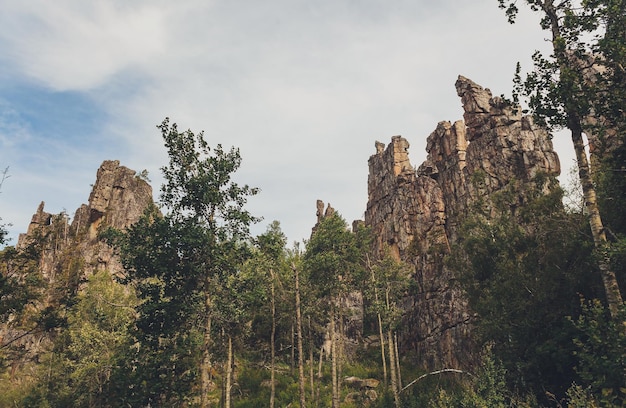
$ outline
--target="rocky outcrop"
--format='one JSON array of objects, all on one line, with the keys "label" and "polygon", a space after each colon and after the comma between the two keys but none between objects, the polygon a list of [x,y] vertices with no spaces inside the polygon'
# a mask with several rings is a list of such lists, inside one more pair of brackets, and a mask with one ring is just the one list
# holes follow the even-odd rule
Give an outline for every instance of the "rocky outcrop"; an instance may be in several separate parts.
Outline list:
[{"label": "rocky outcrop", "polygon": [[316,223],[312,228],[312,234],[314,234],[318,226],[322,220],[326,217],[332,216],[336,212],[329,202],[325,210],[325,205],[322,200],[318,199],[316,202],[316,215],[317,219]]},{"label": "rocky outcrop", "polygon": [[[458,236],[459,228],[465,216],[479,202],[487,206],[491,195],[506,188],[515,192],[521,206],[527,185],[539,174],[555,176],[560,173],[559,161],[546,130],[535,125],[530,117],[522,115],[519,109],[468,79],[460,76],[455,84],[464,108],[464,121],[439,123],[427,139],[427,159],[416,171],[408,159],[409,141],[399,136],[392,137],[389,146],[376,141],[376,152],[369,160],[368,201],[364,223],[372,229],[375,238],[374,249],[381,254],[386,246],[398,258],[413,265],[418,294],[405,302],[408,312],[404,325],[403,346],[412,348],[426,368],[463,367],[472,364],[471,313],[460,289],[455,284],[455,276],[443,261]],[[487,213],[494,210],[486,207]]]},{"label": "rocky outcrop", "polygon": [[[139,177],[135,171],[120,165],[119,161],[104,161],[98,170],[88,202],[77,209],[71,222],[65,213],[54,215],[45,212],[43,201],[39,206],[29,226],[27,234],[20,234],[17,246],[22,248],[36,241],[43,245],[41,256],[41,270],[48,279],[53,279],[67,264],[81,264],[80,274],[84,276],[101,269],[107,269],[113,273],[121,272],[121,266],[110,247],[98,239],[98,233],[109,227],[123,230],[138,220],[144,211],[152,202],[152,188],[148,183]],[[74,261],[69,263],[68,258]]]},{"label": "rocky outcrop", "polygon": [[138,220],[146,208],[152,201],[152,190],[149,184],[139,177],[135,171],[119,165],[119,161],[104,161],[97,172],[97,178],[89,198],[88,211],[90,230],[96,230],[103,222],[106,226],[118,229],[124,229],[131,225]]},{"label": "rocky outcrop", "polygon": [[[50,309],[61,310],[72,296],[77,294],[82,283],[89,276],[99,270],[106,270],[115,275],[122,271],[121,263],[110,247],[98,238],[98,233],[109,227],[123,230],[136,222],[152,201],[152,189],[148,183],[136,175],[135,171],[120,165],[118,161],[104,161],[100,167],[88,203],[80,206],[76,211],[71,223],[66,213],[54,214],[46,213],[43,201],[33,216],[26,233],[19,236],[17,247],[22,253],[27,254],[28,262],[34,262],[44,281],[40,298],[28,307],[34,310],[45,310]],[[53,331],[36,330],[31,333],[28,328],[31,322],[22,327],[20,322],[11,317],[9,324],[0,324],[0,343],[18,351],[11,363],[14,369],[30,361],[37,361],[40,353],[52,346]]]},{"label": "rocky outcrop", "polygon": [[18,248],[23,247],[28,237],[32,237],[40,231],[47,226],[51,225],[52,214],[48,213],[44,211],[45,204],[46,203],[42,201],[39,205],[35,213],[32,217],[26,233],[20,234],[18,238]]}]

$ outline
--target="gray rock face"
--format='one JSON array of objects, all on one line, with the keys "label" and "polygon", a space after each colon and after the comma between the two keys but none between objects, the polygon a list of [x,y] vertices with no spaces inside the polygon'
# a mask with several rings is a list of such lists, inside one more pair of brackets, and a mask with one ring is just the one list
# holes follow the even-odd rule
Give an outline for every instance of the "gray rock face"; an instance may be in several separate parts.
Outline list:
[{"label": "gray rock face", "polygon": [[399,136],[392,137],[389,146],[376,141],[376,153],[369,158],[368,201],[364,223],[372,229],[375,239],[374,248],[381,252],[386,245],[396,257],[414,265],[419,290],[417,296],[406,300],[407,318],[403,325],[403,346],[414,349],[426,368],[463,367],[472,364],[471,313],[461,291],[454,285],[455,277],[442,261],[457,238],[459,229],[464,217],[476,202],[506,188],[514,188],[522,196],[526,185],[539,173],[555,176],[560,173],[560,164],[547,131],[535,125],[530,117],[522,116],[520,110],[461,75],[455,84],[464,108],[464,121],[440,122],[427,139],[427,159],[416,171],[408,159],[409,141]]},{"label": "gray rock face", "polygon": [[135,171],[119,165],[119,161],[104,161],[97,172],[97,178],[89,198],[89,220],[93,226],[105,222],[107,226],[119,229],[124,229],[136,222],[142,214],[145,209],[152,201],[152,190],[149,184],[137,176]]},{"label": "gray rock face", "polygon": [[97,239],[98,233],[109,227],[123,230],[138,220],[144,211],[152,202],[152,187],[137,175],[135,171],[120,165],[119,161],[104,161],[100,167],[87,204],[83,204],[76,210],[71,225],[66,214],[52,215],[44,211],[44,202],[41,203],[30,224],[27,233],[20,235],[17,246],[22,247],[38,237],[45,237],[45,248],[42,254],[42,270],[49,279],[54,279],[54,274],[62,268],[62,264],[70,258],[80,262],[84,269],[81,273],[87,275],[101,269],[107,269],[114,274],[121,271],[121,266],[109,247]]},{"label": "gray rock face", "polygon": [[32,217],[26,233],[19,234],[17,248],[23,247],[25,245],[28,238],[34,236],[40,229],[50,225],[52,218],[52,214],[48,213],[44,211],[45,204],[46,203],[42,201],[39,205],[36,212]]}]

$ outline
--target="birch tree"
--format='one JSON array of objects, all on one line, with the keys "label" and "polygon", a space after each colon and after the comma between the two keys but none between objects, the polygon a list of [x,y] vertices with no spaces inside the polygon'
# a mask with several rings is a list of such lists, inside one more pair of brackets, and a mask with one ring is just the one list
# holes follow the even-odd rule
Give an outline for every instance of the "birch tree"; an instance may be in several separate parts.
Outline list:
[{"label": "birch tree", "polygon": [[[616,130],[624,130],[624,75],[626,4],[623,0],[595,0],[578,3],[570,0],[524,0],[530,9],[541,14],[541,28],[550,32],[553,53],[547,58],[539,52],[534,53],[535,69],[523,81],[517,76],[517,90],[529,97],[529,105],[538,121],[553,129],[564,128],[569,129],[576,156],[579,175],[593,240],[598,254],[598,263],[611,316],[616,316],[623,301],[615,274],[610,265],[607,235],[598,204],[598,199],[591,168],[585,149],[583,134],[594,132],[604,136]],[[510,22],[514,22],[518,12],[517,1],[498,0],[500,7],[505,9]]]},{"label": "birch tree", "polygon": [[126,273],[126,283],[133,285],[140,300],[135,334],[140,348],[135,372],[142,373],[133,397],[133,404],[169,405],[188,397],[192,390],[199,389],[200,407],[208,407],[213,358],[216,304],[215,294],[238,269],[247,257],[248,251],[243,243],[249,238],[249,226],[257,220],[245,208],[247,199],[259,191],[246,185],[240,186],[231,179],[242,163],[238,149],[225,150],[220,144],[210,147],[202,132],[195,134],[189,130],[182,132],[166,118],[159,126],[169,157],[169,164],[161,168],[165,181],[161,188],[160,201],[163,214],[155,207],[148,210],[140,221],[110,241],[118,247]]},{"label": "birch tree", "polygon": [[316,295],[323,300],[328,314],[328,325],[331,353],[332,403],[333,408],[339,407],[341,394],[340,390],[341,386],[339,376],[341,362],[338,355],[338,340],[343,334],[338,332],[337,325],[343,314],[339,303],[341,299],[353,286],[353,280],[354,274],[362,262],[362,253],[355,235],[349,230],[346,222],[337,212],[322,219],[311,238],[307,243],[304,259],[304,266],[307,270],[311,286],[316,289]]}]

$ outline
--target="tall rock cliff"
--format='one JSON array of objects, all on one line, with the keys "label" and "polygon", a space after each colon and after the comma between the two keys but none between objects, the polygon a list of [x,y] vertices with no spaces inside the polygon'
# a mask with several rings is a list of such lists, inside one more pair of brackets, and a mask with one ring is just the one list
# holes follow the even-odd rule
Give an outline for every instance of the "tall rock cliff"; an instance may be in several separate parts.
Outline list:
[{"label": "tall rock cliff", "polygon": [[465,367],[472,363],[471,313],[461,291],[455,283],[454,273],[444,264],[444,259],[458,238],[459,229],[465,216],[478,203],[506,188],[515,192],[521,205],[524,200],[524,192],[535,176],[542,174],[553,176],[560,174],[560,164],[547,131],[535,125],[530,117],[522,115],[519,109],[461,75],[456,82],[456,89],[464,108],[464,121],[440,122],[427,139],[427,160],[416,170],[408,159],[408,140],[398,136],[392,137],[389,146],[376,141],[376,153],[369,158],[368,201],[364,223],[371,228],[375,237],[375,249],[382,252],[386,245],[398,258],[413,265],[419,293],[407,301],[408,312],[404,326],[403,346],[415,350],[426,368]]},{"label": "tall rock cliff", "polygon": [[80,267],[80,275],[89,274],[102,269],[107,269],[113,273],[121,272],[121,266],[110,248],[98,239],[98,232],[110,227],[123,230],[137,221],[152,201],[152,188],[147,182],[139,177],[135,171],[120,165],[119,161],[104,161],[98,170],[88,202],[77,209],[71,223],[66,213],[54,215],[44,212],[44,201],[40,204],[30,223],[27,233],[20,235],[17,246],[21,248],[38,239],[43,241],[41,269],[46,278],[54,279],[55,275],[70,264]]}]

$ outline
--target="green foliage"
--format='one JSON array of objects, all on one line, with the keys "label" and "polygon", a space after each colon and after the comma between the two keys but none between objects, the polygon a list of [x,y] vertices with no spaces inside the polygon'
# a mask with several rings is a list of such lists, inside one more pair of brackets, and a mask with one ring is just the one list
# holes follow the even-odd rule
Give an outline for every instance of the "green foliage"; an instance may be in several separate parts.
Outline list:
[{"label": "green foliage", "polygon": [[[611,275],[604,272],[606,291],[614,318],[620,325],[624,318],[615,316],[619,307],[619,286],[626,284],[626,254],[624,240],[626,222],[622,212],[625,204],[626,168],[625,142],[626,118],[624,107],[626,95],[626,2],[622,0],[586,0],[581,2],[544,0],[526,0],[525,4],[542,15],[542,28],[551,30],[553,54],[547,58],[538,53],[534,54],[535,68],[523,82],[517,74],[515,90],[529,98],[529,104],[538,121],[552,127],[569,127],[579,157],[584,157],[581,132],[587,133],[592,141],[592,168],[595,185],[589,177],[590,170],[583,160],[579,163],[579,173],[594,232],[594,240],[599,243],[604,241],[605,233],[610,242],[599,244],[595,259],[603,271],[609,270],[615,273],[617,280],[611,283]],[[618,338],[611,337],[609,327],[611,323],[601,318],[603,308],[599,304],[586,307],[578,325],[586,327],[588,344],[578,341],[580,364],[578,371],[597,393],[598,386],[609,393],[601,397],[596,393],[597,400],[608,404],[611,398],[623,398],[615,384],[599,385],[613,377],[605,372],[619,368],[622,363],[618,353],[613,347],[620,347]],[[506,9],[509,21],[513,21],[518,9],[513,1],[499,0],[500,7]],[[594,349],[600,342],[606,342],[607,350]],[[598,196],[599,214],[594,207],[593,196]],[[605,363],[606,353],[613,353],[609,363]],[[570,389],[582,399],[580,389]],[[594,329],[595,325],[605,327],[604,331]],[[600,226],[605,230],[601,233],[596,233]],[[593,330],[597,336],[590,335]]]},{"label": "green foliage", "polygon": [[[4,245],[6,244],[8,240],[7,238],[8,232],[6,228],[6,224],[0,224],[0,245]],[[0,218],[0,222],[2,219],[3,218]]]},{"label": "green foliage", "polygon": [[[535,68],[522,83],[518,68],[516,72],[514,90],[528,96],[528,102],[537,122],[552,128],[567,127],[570,131],[578,162],[578,171],[585,198],[585,204],[594,241],[600,255],[596,260],[605,286],[605,292],[611,311],[615,314],[622,300],[615,271],[610,269],[609,260],[605,255],[607,245],[601,213],[598,207],[597,192],[592,175],[598,180],[593,164],[589,165],[584,147],[583,134],[589,136],[593,162],[597,156],[601,159],[613,148],[623,142],[626,119],[623,108],[626,97],[626,73],[624,69],[626,58],[626,2],[622,0],[596,0],[584,1],[578,4],[569,0],[557,2],[553,0],[525,0],[527,5],[542,16],[541,28],[551,32],[552,54],[547,58],[537,51],[534,55]],[[518,11],[514,1],[499,0],[500,7],[506,9],[511,23]],[[606,205],[607,201],[601,197],[599,201]]]},{"label": "green foliage", "polygon": [[626,142],[626,133],[624,133],[622,144],[599,161],[594,178],[597,182],[598,202],[603,218],[606,233],[610,243],[608,252],[611,262],[611,268],[615,271],[621,288],[626,288],[626,217],[623,212],[626,207]]},{"label": "green foliage", "polygon": [[121,360],[126,358],[126,351],[131,345],[131,337],[127,334],[134,319],[136,300],[134,294],[118,283],[106,272],[99,272],[89,278],[85,288],[79,293],[78,302],[68,316],[68,344],[64,354],[66,364],[69,369],[69,380],[72,385],[72,393],[74,400],[74,406],[90,406],[101,405],[111,397],[113,387],[124,384],[112,384],[111,379],[113,371],[121,367]]},{"label": "green foliage", "polygon": [[29,390],[23,393],[22,406],[77,407],[113,407],[119,404],[120,390],[129,385],[119,375],[132,342],[127,330],[134,320],[136,299],[124,286],[118,283],[106,272],[99,272],[88,279],[76,302],[68,312],[68,327],[55,339],[53,349],[42,355],[36,384]]},{"label": "green foliage", "polygon": [[149,183],[151,181],[149,177],[149,173],[148,170],[144,169],[136,175],[137,178],[141,180],[143,180]]},{"label": "green foliage", "polygon": [[301,279],[303,306],[304,311],[303,315],[312,320],[313,333],[309,333],[309,337],[313,337],[320,344],[327,329],[327,325],[331,316],[335,316],[338,322],[346,316],[348,312],[340,301],[344,295],[352,291],[360,290],[363,286],[365,276],[365,251],[367,235],[363,229],[354,233],[349,230],[346,222],[337,212],[320,220],[310,240],[306,244],[306,251],[301,260],[304,273]]},{"label": "green foliage", "polygon": [[164,337],[157,345],[141,344],[142,339],[136,330],[130,331],[135,342],[128,352],[122,366],[114,374],[114,383],[127,386],[119,388],[119,397],[120,405],[135,406],[143,406],[150,404],[157,406],[182,406],[195,397],[194,388],[197,382],[202,346],[202,333],[197,329],[193,329],[185,333]]},{"label": "green foliage", "polygon": [[362,276],[363,253],[357,240],[357,236],[350,231],[346,222],[337,212],[322,218],[311,238],[307,243],[306,250],[303,260],[305,269],[309,272],[309,277],[314,283],[318,297],[335,297],[342,293],[345,293],[348,288],[356,283],[355,277]]},{"label": "green foliage", "polygon": [[34,241],[25,248],[21,250],[17,250],[13,247],[6,247],[0,253],[0,265],[2,269],[0,275],[0,324],[7,323],[10,316],[20,315],[42,296],[43,292],[44,282],[38,267],[38,262],[40,251],[39,241]]},{"label": "green foliage", "polygon": [[411,286],[411,269],[407,264],[398,260],[392,256],[389,248],[385,248],[385,253],[383,257],[370,265],[371,273],[371,279],[367,280],[364,291],[368,302],[368,311],[380,315],[383,328],[383,331],[391,330],[395,331],[399,329],[399,325],[402,321],[403,309],[401,306],[401,301],[408,296]]},{"label": "green foliage", "polygon": [[[331,308],[341,320],[340,296],[357,289],[364,292],[369,314],[380,314],[384,331],[399,329],[402,315],[401,301],[411,290],[408,268],[388,253],[365,268],[365,255],[370,239],[366,228],[350,232],[339,214],[322,218],[304,252],[285,250],[286,239],[277,221],[252,241],[247,230],[256,219],[244,210],[247,198],[258,191],[231,181],[241,162],[237,149],[209,148],[201,133],[181,132],[166,119],[160,127],[171,160],[163,170],[166,182],[161,191],[161,209],[151,205],[138,222],[123,232],[108,230],[102,236],[119,251],[125,272],[117,281],[104,272],[82,281],[84,265],[73,248],[58,256],[61,266],[50,289],[37,269],[43,248],[58,248],[66,215],[54,219],[50,235],[37,237],[25,248],[6,247],[0,254],[0,321],[26,334],[44,330],[54,334],[51,351],[39,354],[33,378],[15,381],[6,370],[0,376],[0,406],[56,407],[195,406],[199,400],[202,353],[210,347],[213,363],[225,360],[224,339],[233,338],[237,358],[234,407],[267,406],[270,392],[268,363],[272,310],[276,310],[276,339],[277,353],[276,406],[295,405],[299,399],[298,379],[292,368],[294,301],[292,267],[301,270],[306,351],[321,345]],[[623,406],[626,398],[626,336],[621,322],[626,321],[626,308],[619,320],[610,319],[600,302],[578,303],[579,295],[592,299],[601,292],[593,260],[593,249],[583,214],[563,212],[561,193],[544,174],[537,177],[537,189],[520,195],[511,187],[479,203],[460,231],[460,240],[447,262],[454,269],[476,315],[475,328],[480,343],[489,347],[474,375],[445,374],[429,376],[401,394],[403,407],[481,407],[536,406],[541,402],[573,407]],[[612,267],[624,279],[626,264],[623,173],[623,146],[601,164],[597,180],[612,242],[610,252]],[[556,64],[548,59],[537,60],[543,69],[525,81],[537,90],[535,110],[554,109],[543,113],[555,126],[565,117],[563,107],[544,103],[564,91],[553,83]],[[380,378],[379,350],[361,351],[358,361],[342,361],[342,375]],[[330,406],[331,395],[329,367],[324,366],[322,378],[316,378],[318,406]],[[393,395],[380,387],[378,400],[370,406],[395,407]],[[0,362],[15,361],[9,346],[2,344]],[[475,172],[471,181],[477,189],[484,183],[485,173]],[[47,289],[51,307],[35,308]],[[5,243],[6,229],[0,225],[0,244]],[[215,364],[214,381],[220,383],[219,364]],[[597,109],[590,104],[576,109]],[[516,396],[531,391],[527,399]],[[567,72],[561,71],[563,86]],[[571,15],[567,24],[577,23]]]},{"label": "green foliage", "polygon": [[286,242],[286,237],[282,230],[278,221],[273,221],[267,228],[266,233],[259,235],[256,239],[256,243],[260,252],[267,260],[276,265],[279,265],[284,258]]},{"label": "green foliage", "polygon": [[[541,28],[552,32],[553,54],[547,58],[537,51],[533,56],[535,68],[523,82],[517,73],[514,100],[520,93],[528,97],[529,106],[539,122],[555,128],[570,126],[573,120],[581,120],[587,115],[592,113],[603,120],[585,124],[595,133],[609,127],[623,128],[626,123],[622,108],[626,93],[624,63],[626,56],[624,29],[626,1],[620,0],[588,0],[577,6],[569,0],[556,3],[551,0],[525,0],[530,9],[542,14]],[[505,9],[509,22],[513,23],[519,10],[516,1],[498,0],[501,9]],[[601,68],[596,72],[590,73],[589,68],[592,63]]]},{"label": "green foliage", "polygon": [[27,353],[24,341],[31,336],[41,337],[44,333],[53,333],[57,329],[66,325],[63,307],[58,303],[49,304],[43,308],[41,301],[45,299],[49,289],[49,285],[39,269],[39,261],[42,248],[45,244],[45,239],[37,235],[34,239],[19,250],[11,246],[5,247],[0,253],[0,331],[5,331],[0,337],[0,372],[4,371],[8,365],[22,364]]},{"label": "green foliage", "polygon": [[[151,347],[157,347],[163,337],[176,336],[180,330],[189,330],[194,324],[194,318],[202,298],[200,291],[200,273],[190,261],[195,257],[196,262],[203,255],[198,245],[203,238],[201,229],[194,226],[190,223],[180,224],[173,222],[170,218],[160,216],[156,207],[149,207],[141,219],[127,231],[125,235],[116,237],[114,244],[120,249],[126,275],[121,282],[131,284],[142,302],[138,305],[136,327],[142,343]],[[186,301],[181,303],[177,297],[184,294]],[[107,238],[112,239],[111,232]]]},{"label": "green foliage", "polygon": [[278,221],[274,221],[268,227],[265,233],[261,234],[254,239],[254,245],[250,258],[243,267],[244,273],[251,277],[254,284],[250,293],[248,302],[250,313],[248,317],[251,324],[246,349],[258,353],[258,357],[269,355],[272,318],[272,303],[274,304],[276,321],[276,344],[288,344],[291,340],[291,328],[293,321],[294,300],[292,282],[293,278],[289,260],[294,258],[286,249],[286,237],[282,231]]},{"label": "green foliage", "polygon": [[599,408],[600,406],[596,400],[591,393],[589,388],[584,389],[581,385],[573,384],[567,391],[566,395],[567,407],[572,408]]},{"label": "green foliage", "polygon": [[505,380],[505,370],[494,359],[488,351],[483,357],[478,377],[474,384],[474,392],[464,397],[467,401],[463,403],[463,406],[470,407],[503,407],[507,406],[507,388]]},{"label": "green foliage", "polygon": [[[269,394],[267,384],[269,377],[269,372],[266,370],[256,369],[249,365],[245,365],[238,376],[238,383],[242,393],[244,395],[250,399],[254,399],[258,398],[260,400],[265,401],[269,400]],[[250,402],[248,402],[242,406],[249,406]]]},{"label": "green foliage", "polygon": [[[477,314],[476,331],[480,344],[492,344],[494,357],[498,359],[506,370],[508,383],[511,388],[533,392],[541,399],[544,395],[544,389],[561,396],[576,378],[573,368],[575,361],[572,342],[573,330],[566,316],[578,316],[580,307],[577,300],[580,292],[592,296],[598,293],[600,283],[593,271],[592,253],[593,243],[585,237],[585,223],[582,215],[564,213],[560,201],[560,190],[554,190],[551,194],[531,196],[523,207],[518,208],[516,218],[501,209],[495,219],[483,218],[478,214],[468,218],[461,230],[459,243],[448,260],[448,265],[456,271],[467,294],[471,309]],[[498,205],[508,207],[507,200],[494,200]]]},{"label": "green foliage", "polygon": [[576,369],[585,385],[589,386],[595,397],[603,406],[625,406],[626,400],[626,304],[621,307],[619,318],[611,319],[606,309],[598,300],[587,302],[582,302],[582,314],[573,321],[578,331],[574,338],[575,352],[578,359]]},{"label": "green foliage", "polygon": [[170,211],[169,216],[179,222],[192,220],[201,224],[217,238],[222,241],[229,239],[236,241],[247,238],[249,225],[257,220],[244,207],[249,196],[257,194],[258,189],[240,185],[232,181],[232,176],[241,165],[241,157],[238,149],[232,148],[226,152],[219,143],[212,150],[205,139],[203,132],[194,135],[190,130],[179,132],[176,124],[169,125],[167,117],[158,127],[161,131],[170,159],[169,165],[161,168],[166,181],[161,190],[161,203]]},{"label": "green foliage", "polygon": [[[554,53],[547,58],[536,51],[533,57],[535,69],[522,81],[518,68],[514,83],[514,99],[518,99],[519,94],[526,96],[531,110],[539,122],[556,128],[569,127],[576,121],[580,121],[584,131],[594,136],[593,152],[599,165],[595,172],[600,209],[605,226],[615,231],[626,232],[621,210],[626,202],[626,174],[624,170],[626,166],[626,116],[623,109],[626,96],[626,0],[585,0],[578,7],[571,1],[554,2],[546,0],[526,0],[533,11],[540,11],[544,19],[544,29],[551,29]],[[518,11],[515,2],[499,0],[500,7],[507,9],[508,17],[514,17]]]},{"label": "green foliage", "polygon": [[626,117],[623,110],[623,105],[626,98],[626,29],[626,2],[622,0],[585,0],[581,11],[572,22],[572,26],[581,25],[585,31],[593,34],[589,46],[593,54],[603,56],[595,62],[601,66],[601,72],[596,73],[594,78],[597,90],[596,97],[592,99],[593,109],[601,120],[593,126],[594,133],[600,133],[611,128],[618,129],[618,134],[624,142],[624,130],[626,126]]},{"label": "green foliage", "polygon": [[134,406],[147,404],[175,406],[185,403],[197,394],[203,356],[212,351],[219,351],[221,345],[207,339],[224,339],[215,335],[220,332],[235,336],[242,326],[246,308],[255,296],[256,278],[240,268],[249,256],[248,239],[250,223],[257,221],[244,207],[249,196],[256,194],[258,190],[232,182],[232,176],[242,163],[238,149],[224,150],[220,144],[211,149],[201,133],[195,134],[191,131],[179,132],[176,125],[165,119],[159,127],[169,155],[169,164],[161,169],[165,178],[160,197],[164,215],[154,206],[147,209],[143,217],[124,233],[109,231],[105,237],[119,250],[126,274],[122,282],[133,286],[140,301],[132,334],[137,346],[127,364],[134,386],[128,390],[126,403]]},{"label": "green foliage", "polygon": [[437,387],[438,392],[428,403],[428,407],[439,408],[452,408],[456,407],[471,408],[491,408],[524,407],[536,406],[531,399],[519,397],[509,391],[505,378],[505,370],[493,356],[488,347],[483,354],[480,366],[475,376],[465,376],[461,379],[457,380],[456,387],[451,387],[451,392],[442,387]]}]

